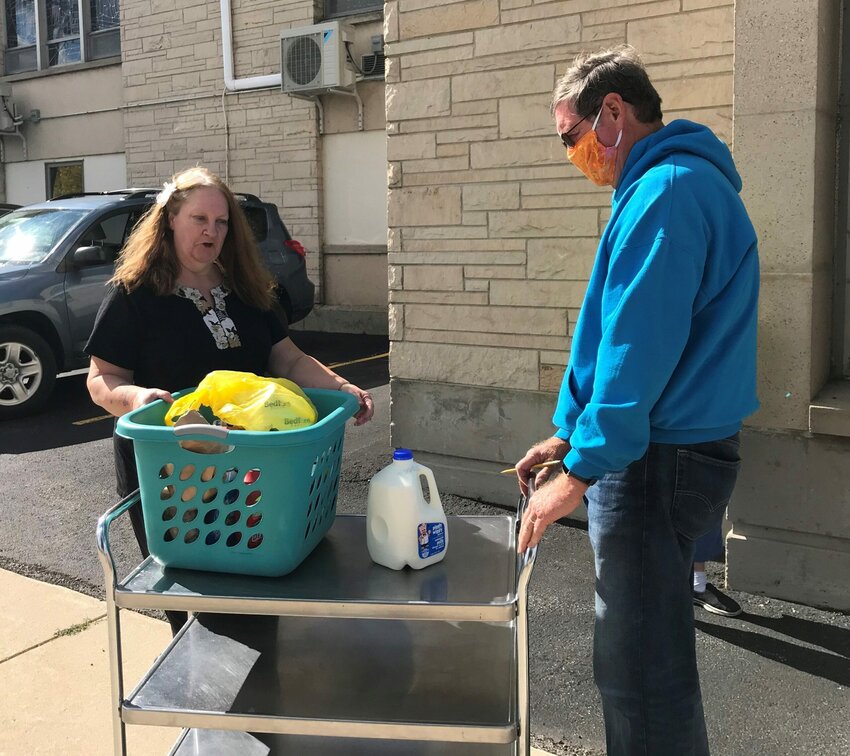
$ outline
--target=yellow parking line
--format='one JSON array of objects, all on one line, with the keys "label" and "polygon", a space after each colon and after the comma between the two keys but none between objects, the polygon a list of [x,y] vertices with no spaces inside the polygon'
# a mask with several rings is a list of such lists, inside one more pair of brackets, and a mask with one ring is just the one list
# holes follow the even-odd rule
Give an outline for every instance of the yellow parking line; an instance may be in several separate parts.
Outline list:
[{"label": "yellow parking line", "polygon": [[107,415],[99,416],[78,421],[75,421],[71,424],[79,426],[93,423],[114,417],[108,413]]},{"label": "yellow parking line", "polygon": [[366,362],[387,357],[389,356],[389,352],[388,352],[345,362],[334,363],[326,366],[333,369],[354,364]]}]

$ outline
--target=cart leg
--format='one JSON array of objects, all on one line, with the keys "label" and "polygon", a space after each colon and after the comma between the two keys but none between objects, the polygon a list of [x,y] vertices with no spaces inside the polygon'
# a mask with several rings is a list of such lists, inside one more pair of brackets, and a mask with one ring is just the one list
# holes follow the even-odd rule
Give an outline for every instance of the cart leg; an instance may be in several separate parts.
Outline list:
[{"label": "cart leg", "polygon": [[518,599],[517,632],[517,657],[518,667],[517,671],[519,736],[519,756],[529,756],[531,751],[530,740],[530,720],[528,631],[526,597],[522,594]]},{"label": "cart leg", "polygon": [[[531,750],[530,738],[529,655],[528,610],[528,586],[536,559],[538,545],[528,549],[518,557],[516,637],[517,649],[517,697],[519,730],[518,747],[518,756],[530,756]],[[529,500],[534,492],[534,476],[528,478],[528,495],[519,497],[515,527],[515,538],[519,534],[519,525]]]},{"label": "cart leg", "polygon": [[120,637],[120,622],[119,611],[115,604],[111,591],[107,590],[107,612],[109,655],[112,702],[113,751],[116,756],[127,756],[125,725],[121,717],[121,709],[123,701],[123,664]]}]

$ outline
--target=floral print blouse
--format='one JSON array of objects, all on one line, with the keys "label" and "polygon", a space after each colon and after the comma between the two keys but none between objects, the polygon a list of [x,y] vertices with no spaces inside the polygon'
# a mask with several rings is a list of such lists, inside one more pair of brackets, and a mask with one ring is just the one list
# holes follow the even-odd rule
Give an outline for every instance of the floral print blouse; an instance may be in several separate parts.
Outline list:
[{"label": "floral print blouse", "polygon": [[210,290],[214,301],[211,306],[200,290],[186,286],[178,285],[175,294],[190,300],[194,303],[201,314],[215,341],[217,348],[221,350],[242,346],[234,321],[227,314],[225,298],[232,291],[223,283]]}]

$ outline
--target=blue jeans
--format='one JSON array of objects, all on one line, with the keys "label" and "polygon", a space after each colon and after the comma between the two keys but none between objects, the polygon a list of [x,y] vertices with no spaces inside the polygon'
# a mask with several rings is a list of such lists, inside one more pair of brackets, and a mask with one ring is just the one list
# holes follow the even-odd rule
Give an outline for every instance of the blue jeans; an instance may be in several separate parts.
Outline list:
[{"label": "blue jeans", "polygon": [[706,756],[709,752],[696,660],[691,575],[695,541],[721,523],[740,468],[737,434],[727,439],[690,445],[650,444],[645,455],[621,472],[608,474],[587,492],[589,533],[596,561],[596,614],[594,644],[594,676],[602,698],[608,756]]}]

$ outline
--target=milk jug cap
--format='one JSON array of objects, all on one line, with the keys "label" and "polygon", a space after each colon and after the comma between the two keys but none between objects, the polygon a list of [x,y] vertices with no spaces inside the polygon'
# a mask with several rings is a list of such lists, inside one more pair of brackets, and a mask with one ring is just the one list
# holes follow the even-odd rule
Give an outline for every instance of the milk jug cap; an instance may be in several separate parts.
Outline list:
[{"label": "milk jug cap", "polygon": [[413,455],[412,450],[403,448],[399,448],[394,451],[393,456],[393,460],[413,460]]}]

